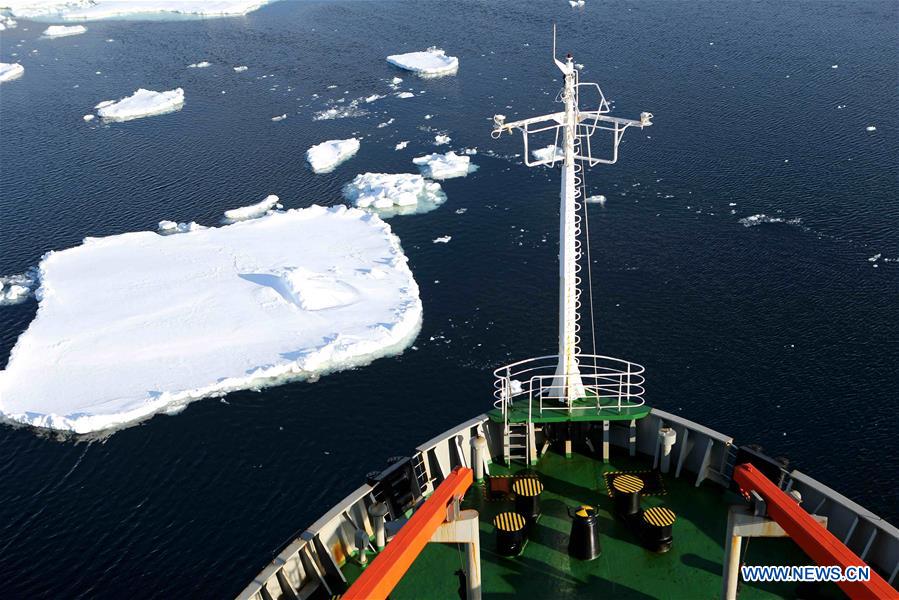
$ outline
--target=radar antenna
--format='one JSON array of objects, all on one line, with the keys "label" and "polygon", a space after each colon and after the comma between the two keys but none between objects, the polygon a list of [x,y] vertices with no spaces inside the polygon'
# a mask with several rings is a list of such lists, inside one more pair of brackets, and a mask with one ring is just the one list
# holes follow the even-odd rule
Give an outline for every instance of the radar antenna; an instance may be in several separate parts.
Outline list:
[{"label": "radar antenna", "polygon": [[[630,127],[642,128],[652,125],[653,114],[642,112],[638,121],[610,116],[611,108],[598,83],[579,82],[579,72],[570,53],[561,61],[556,53],[556,28],[553,24],[553,61],[564,76],[564,87],[555,100],[565,105],[562,111],[507,123],[504,115],[495,115],[492,136],[495,140],[505,132],[521,131],[524,145],[524,162],[528,167],[562,164],[560,227],[559,353],[557,365],[549,396],[571,406],[575,401],[586,396],[586,390],[581,377],[578,359],[580,352],[580,316],[581,226],[586,224],[586,205],[581,218],[580,211],[584,194],[583,165],[614,164],[618,159],[618,148],[624,133]],[[554,144],[531,155],[529,145],[530,135],[552,132],[556,135]],[[580,110],[579,96],[582,89],[595,89],[600,101],[594,110]],[[593,138],[598,132],[611,137],[611,148],[606,150],[605,156],[594,155]],[[590,268],[588,239],[588,276]]]}]

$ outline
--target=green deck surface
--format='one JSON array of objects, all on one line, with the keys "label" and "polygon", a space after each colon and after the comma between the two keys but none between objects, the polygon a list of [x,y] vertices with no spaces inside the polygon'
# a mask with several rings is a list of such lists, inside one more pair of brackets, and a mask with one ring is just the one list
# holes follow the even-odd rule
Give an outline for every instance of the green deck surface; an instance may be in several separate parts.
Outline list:
[{"label": "green deck surface", "polygon": [[[553,598],[716,599],[720,597],[723,548],[728,505],[739,498],[709,482],[696,489],[689,480],[664,476],[665,496],[643,496],[643,508],[664,504],[676,512],[678,518],[673,528],[674,545],[671,551],[662,555],[645,550],[624,524],[611,515],[612,505],[602,475],[605,471],[647,470],[650,465],[627,457],[613,457],[611,465],[577,453],[570,458],[550,453],[541,458],[536,468],[545,489],[541,497],[542,514],[531,530],[523,554],[509,559],[496,554],[493,515],[514,508],[511,500],[487,500],[483,485],[471,487],[463,506],[481,512],[482,593],[485,600],[521,598],[549,599]],[[459,581],[454,572],[463,567],[464,555],[457,545],[429,543],[391,595],[392,600],[458,598]],[[579,561],[566,554],[570,524],[566,507],[587,504],[596,506],[601,530],[602,555],[592,561]],[[745,564],[812,564],[790,539],[752,539],[745,557]],[[796,598],[796,583],[741,585],[740,599]],[[834,584],[828,584],[806,598],[838,598],[844,596]],[[350,583],[360,574],[360,567],[351,561],[343,569]],[[511,474],[502,464],[489,467],[492,475]]]},{"label": "green deck surface", "polygon": [[[640,419],[646,416],[652,411],[648,405],[631,405],[623,404],[619,410],[617,397],[608,397],[604,396],[599,399],[599,408],[595,396],[576,399],[570,412],[557,409],[558,405],[553,406],[546,404],[549,408],[541,412],[539,400],[534,400],[530,409],[532,421],[536,423],[546,423],[570,421],[611,421]],[[529,404],[527,399],[523,399],[516,402],[509,410],[509,421],[513,423],[523,423],[528,421],[529,413]],[[494,409],[488,412],[488,416],[493,420],[499,422],[503,421],[501,409]]]}]

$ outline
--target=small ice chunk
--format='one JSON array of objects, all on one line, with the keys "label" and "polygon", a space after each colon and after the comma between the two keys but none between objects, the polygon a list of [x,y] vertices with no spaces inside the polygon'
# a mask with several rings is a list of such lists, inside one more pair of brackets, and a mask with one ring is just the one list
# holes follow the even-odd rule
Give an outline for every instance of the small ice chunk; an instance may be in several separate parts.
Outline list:
[{"label": "small ice chunk", "polygon": [[11,81],[20,77],[24,74],[25,69],[20,63],[4,63],[0,62],[0,82],[6,82]]},{"label": "small ice chunk", "polygon": [[447,56],[443,50],[435,47],[430,47],[426,51],[401,54],[388,56],[387,61],[397,67],[413,72],[422,77],[437,77],[455,74],[459,66],[458,57]]},{"label": "small ice chunk", "polygon": [[187,68],[205,68],[210,67],[212,63],[207,61],[200,61],[200,62],[189,64]]},{"label": "small ice chunk", "polygon": [[439,183],[431,182],[416,174],[400,174],[366,173],[358,175],[350,182],[344,186],[343,193],[345,198],[359,208],[369,208],[386,211],[388,216],[394,213],[404,213],[426,212],[435,208],[444,202],[446,198]]},{"label": "small ice chunk", "polygon": [[366,103],[370,103],[376,101],[385,97],[384,95],[378,94],[372,94],[364,99]]},{"label": "small ice chunk", "polygon": [[437,134],[434,139],[434,145],[444,145],[450,143],[451,139],[448,135],[442,134]]},{"label": "small ice chunk", "polygon": [[874,263],[872,262],[876,262],[882,257],[882,253],[878,253],[873,256],[868,258],[868,261]]},{"label": "small ice chunk", "polygon": [[207,227],[200,225],[193,221],[187,222],[178,222],[167,220],[163,220],[158,223],[157,232],[163,235],[169,235],[177,233],[185,233],[200,230],[207,229]]},{"label": "small ice chunk", "polygon": [[394,118],[390,118],[388,121],[377,124],[377,128],[385,128],[393,123],[395,120]]},{"label": "small ice chunk", "polygon": [[55,25],[47,28],[43,33],[44,36],[53,38],[56,37],[62,37],[82,34],[87,31],[86,27],[79,25],[68,26],[62,25]]},{"label": "small ice chunk", "polygon": [[538,161],[559,161],[564,160],[564,154],[562,149],[556,145],[550,144],[543,148],[532,150],[531,152],[534,158]]},{"label": "small ice chunk", "polygon": [[838,65],[836,64],[832,65],[831,66],[832,69],[837,69],[838,67]]},{"label": "small ice chunk", "polygon": [[413,98],[414,94],[411,92],[405,91],[407,92],[401,92],[396,94],[397,99],[398,98],[403,99]]},{"label": "small ice chunk", "polygon": [[30,297],[33,290],[37,284],[38,274],[36,269],[30,269],[27,273],[15,275],[0,277],[0,306],[16,304],[23,302]]},{"label": "small ice chunk", "polygon": [[235,66],[234,68],[233,66],[233,71],[240,73],[240,72],[244,72],[248,70],[248,66]]},{"label": "small ice chunk", "polygon": [[409,142],[410,141],[402,141],[398,143],[397,143],[394,150],[398,151],[404,149],[408,146]]},{"label": "small ice chunk", "polygon": [[354,138],[341,140],[331,140],[315,145],[308,149],[306,154],[307,160],[315,173],[327,173],[332,171],[339,165],[354,156],[360,148],[360,139]]},{"label": "small ice chunk", "polygon": [[273,194],[268,196],[261,201],[251,205],[225,211],[224,216],[225,220],[229,222],[240,221],[258,218],[266,214],[278,204],[279,197]]},{"label": "small ice chunk", "polygon": [[866,131],[871,132],[872,132],[876,131],[876,127],[872,125],[870,125],[866,127]]},{"label": "small ice chunk", "polygon": [[598,204],[604,206],[607,199],[605,195],[596,195],[590,196],[585,198],[585,203],[592,204]]},{"label": "small ice chunk", "polygon": [[391,81],[392,85],[397,85],[403,82],[403,79],[399,77],[394,77]]},{"label": "small ice chunk", "polygon": [[287,113],[280,115],[271,118],[271,121],[276,122],[278,122],[286,119],[287,117]]},{"label": "small ice chunk", "polygon": [[95,115],[91,114],[87,114],[83,116],[83,120],[86,122],[89,122],[95,119]]},{"label": "small ice chunk", "polygon": [[432,243],[437,244],[439,243],[446,244],[450,242],[453,236],[447,235],[433,239]]},{"label": "small ice chunk", "polygon": [[109,121],[126,121],[143,117],[159,115],[180,110],[184,103],[184,93],[182,88],[162,92],[158,92],[140,88],[131,95],[118,101],[104,101],[97,105],[98,115],[102,118]]},{"label": "small ice chunk", "polygon": [[313,120],[329,120],[363,116],[369,114],[367,110],[359,107],[359,98],[347,104],[339,106],[333,106],[318,112],[313,116]]},{"label": "small ice chunk", "polygon": [[569,0],[569,3],[571,7],[581,7],[585,6],[585,0]]},{"label": "small ice chunk", "polygon": [[433,153],[429,155],[418,157],[413,159],[413,163],[419,167],[423,176],[434,179],[441,180],[459,177],[463,177],[477,169],[477,166],[470,164],[470,156],[460,156],[451,151],[444,154]]},{"label": "small ice chunk", "polygon": [[787,219],[780,217],[772,217],[762,213],[753,215],[739,219],[738,222],[746,227],[752,227],[764,224],[778,224],[801,225],[801,219],[797,218],[791,219]]}]

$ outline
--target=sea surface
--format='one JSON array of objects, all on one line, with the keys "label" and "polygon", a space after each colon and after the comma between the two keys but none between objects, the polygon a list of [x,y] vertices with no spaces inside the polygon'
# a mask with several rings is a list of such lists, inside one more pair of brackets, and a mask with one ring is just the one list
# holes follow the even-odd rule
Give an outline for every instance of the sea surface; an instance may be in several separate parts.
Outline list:
[{"label": "sea surface", "polygon": [[[587,171],[588,193],[607,195],[606,206],[589,206],[598,352],[645,364],[649,403],[790,458],[795,466],[896,523],[899,332],[899,262],[899,206],[897,63],[899,5],[892,0],[756,2],[591,0],[574,10],[564,0],[280,1],[241,18],[144,22],[121,20],[90,23],[85,35],[50,40],[39,37],[45,25],[21,20],[18,29],[0,33],[0,61],[22,61],[25,77],[0,87],[0,275],[23,273],[47,251],[75,246],[85,237],[154,229],[162,218],[216,225],[223,211],[277,193],[288,208],[341,203],[341,186],[363,171],[414,172],[410,158],[432,152],[436,133],[449,134],[452,149],[477,148],[477,173],[443,183],[449,201],[431,213],[392,218],[423,294],[424,324],[413,349],[363,368],[272,389],[195,402],[176,416],[159,416],[101,440],[69,440],[0,425],[0,594],[5,598],[228,598],[238,593],[284,544],[392,456],[408,453],[420,442],[491,407],[492,368],[518,359],[556,351],[558,171],[521,166],[519,138],[490,139],[492,114],[517,118],[554,111],[560,76],[551,61],[551,23],[559,24],[559,52],[572,51],[586,81],[598,81],[620,117],[654,112],[654,127],[626,133],[619,164]],[[185,89],[186,105],[177,113],[111,125],[81,120],[97,102],[129,95],[137,88],[170,89]],[[461,58],[457,76],[420,80],[386,64],[384,57],[433,45]],[[362,136],[359,154],[329,175],[314,175],[303,160],[306,148],[322,140]],[[369,115],[314,121],[329,101],[389,93],[388,81],[399,74],[415,98],[388,97],[364,106]],[[0,309],[0,366],[37,309],[32,301]],[[213,64],[204,70],[185,67],[204,59]]]}]

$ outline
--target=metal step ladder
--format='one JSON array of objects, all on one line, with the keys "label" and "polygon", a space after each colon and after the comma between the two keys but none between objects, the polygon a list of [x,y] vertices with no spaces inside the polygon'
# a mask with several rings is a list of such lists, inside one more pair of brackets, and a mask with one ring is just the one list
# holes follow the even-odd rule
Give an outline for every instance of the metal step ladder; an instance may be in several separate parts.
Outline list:
[{"label": "metal step ladder", "polygon": [[504,429],[503,445],[504,449],[504,458],[506,465],[511,465],[511,461],[518,461],[526,464],[530,464],[529,437],[529,430],[528,423],[523,423],[507,422]]}]

